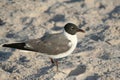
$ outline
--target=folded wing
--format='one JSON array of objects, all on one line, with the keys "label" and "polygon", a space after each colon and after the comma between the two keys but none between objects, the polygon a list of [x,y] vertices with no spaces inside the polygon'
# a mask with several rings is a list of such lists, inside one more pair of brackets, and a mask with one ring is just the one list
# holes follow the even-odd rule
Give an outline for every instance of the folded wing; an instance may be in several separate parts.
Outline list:
[{"label": "folded wing", "polygon": [[2,46],[4,47],[17,48],[15,49],[25,50],[38,52],[51,55],[57,55],[57,54],[65,52],[69,49],[70,49],[70,46],[68,44],[71,42],[62,34],[51,34],[53,35],[50,34],[46,36],[41,37],[43,38],[37,39],[33,39],[26,42],[20,43],[5,44]]}]

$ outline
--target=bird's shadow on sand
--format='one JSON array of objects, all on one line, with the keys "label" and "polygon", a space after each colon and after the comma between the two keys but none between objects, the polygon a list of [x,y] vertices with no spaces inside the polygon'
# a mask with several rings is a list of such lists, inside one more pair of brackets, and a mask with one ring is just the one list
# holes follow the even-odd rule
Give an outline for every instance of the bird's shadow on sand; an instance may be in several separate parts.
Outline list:
[{"label": "bird's shadow on sand", "polygon": [[39,78],[39,77],[44,75],[47,74],[48,74],[48,70],[52,68],[54,65],[52,65],[44,67],[39,70],[38,71],[36,74],[33,74],[28,76],[23,79],[24,80],[25,80],[34,79],[32,80]]},{"label": "bird's shadow on sand", "polygon": [[10,57],[12,54],[12,52],[6,52],[0,51],[0,61],[5,61],[10,58]]}]

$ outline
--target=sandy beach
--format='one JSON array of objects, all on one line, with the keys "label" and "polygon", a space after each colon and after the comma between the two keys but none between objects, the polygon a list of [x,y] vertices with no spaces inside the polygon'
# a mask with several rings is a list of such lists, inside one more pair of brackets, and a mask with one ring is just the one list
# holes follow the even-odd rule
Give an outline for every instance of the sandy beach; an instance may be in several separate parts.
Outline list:
[{"label": "sandy beach", "polygon": [[[120,80],[120,0],[0,0],[0,80]],[[86,31],[84,32],[86,33],[79,33],[77,34],[78,38],[78,43],[73,53],[67,57],[63,58],[59,60],[59,70],[61,71],[56,73],[56,66],[51,65],[49,58],[36,52],[26,52],[22,50],[13,49],[7,48],[3,48],[2,45],[5,44],[15,42],[21,42],[26,41],[30,39],[34,39],[42,37],[46,32],[53,33],[60,32],[64,25],[69,22],[75,24],[80,28]]]}]

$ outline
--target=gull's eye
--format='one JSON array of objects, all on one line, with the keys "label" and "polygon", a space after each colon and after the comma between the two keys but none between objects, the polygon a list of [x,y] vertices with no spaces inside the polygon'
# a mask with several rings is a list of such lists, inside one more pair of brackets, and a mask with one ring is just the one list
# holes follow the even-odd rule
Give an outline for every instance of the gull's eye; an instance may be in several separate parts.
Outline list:
[{"label": "gull's eye", "polygon": [[74,28],[75,27],[71,27],[72,31]]}]

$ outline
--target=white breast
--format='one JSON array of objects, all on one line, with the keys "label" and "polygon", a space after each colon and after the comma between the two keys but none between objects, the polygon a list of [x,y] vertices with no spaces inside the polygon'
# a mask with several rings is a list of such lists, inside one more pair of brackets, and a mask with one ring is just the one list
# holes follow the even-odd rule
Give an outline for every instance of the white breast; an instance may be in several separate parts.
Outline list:
[{"label": "white breast", "polygon": [[67,51],[63,53],[61,53],[57,55],[50,55],[49,57],[57,59],[58,58],[60,58],[65,57],[69,55],[73,52],[76,47],[77,43],[77,36],[75,35],[68,34],[68,33],[64,31],[64,34],[70,41],[69,45],[71,45],[71,48]]}]

